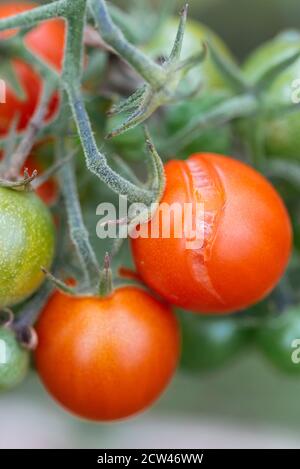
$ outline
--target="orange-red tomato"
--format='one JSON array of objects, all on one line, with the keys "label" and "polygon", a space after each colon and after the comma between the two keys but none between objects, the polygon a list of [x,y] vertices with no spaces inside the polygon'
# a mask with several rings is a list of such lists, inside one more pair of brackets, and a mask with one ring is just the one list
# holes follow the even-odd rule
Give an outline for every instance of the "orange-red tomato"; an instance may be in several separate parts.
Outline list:
[{"label": "orange-red tomato", "polygon": [[[26,96],[24,100],[20,99],[14,92],[7,82],[6,91],[6,102],[0,105],[0,135],[5,135],[8,131],[15,117],[18,116],[19,121],[18,130],[22,130],[26,127],[36,108],[42,88],[42,81],[40,76],[30,65],[19,59],[13,59],[13,65],[14,69]],[[59,19],[54,19],[42,23],[27,34],[25,39],[25,43],[29,50],[58,70],[61,70],[63,55],[65,35],[65,25],[63,20]],[[13,2],[11,3],[5,3],[0,5],[0,19],[22,12],[29,10],[37,6],[37,4],[29,2]],[[49,104],[49,110],[46,119],[52,118],[58,108],[59,96],[55,93]],[[12,32],[5,32],[0,34],[0,40],[10,36]]]},{"label": "orange-red tomato", "polygon": [[[171,237],[143,238],[132,239],[133,254],[139,275],[154,290],[171,303],[194,311],[222,313],[239,310],[257,302],[270,292],[284,272],[290,255],[292,234],[289,217],[280,196],[266,179],[255,170],[243,163],[231,158],[215,154],[194,154],[186,161],[170,161],[165,167],[167,181],[166,188],[162,201],[169,204],[178,203],[182,206],[186,203],[191,203],[194,208],[197,201],[204,204],[204,214],[200,221],[204,229],[204,241],[201,245],[187,248],[186,237],[176,238],[174,234],[177,222],[171,217]],[[157,223],[161,217],[158,211],[147,228]]]},{"label": "orange-red tomato", "polygon": [[38,372],[50,394],[66,408],[77,415],[94,420],[113,420],[127,417],[148,407],[164,390],[175,370],[179,352],[179,337],[177,321],[171,310],[144,291],[135,287],[124,287],[114,291],[111,295],[105,298],[95,297],[72,297],[58,292],[53,295],[42,313],[37,325],[39,343],[35,355]]}]

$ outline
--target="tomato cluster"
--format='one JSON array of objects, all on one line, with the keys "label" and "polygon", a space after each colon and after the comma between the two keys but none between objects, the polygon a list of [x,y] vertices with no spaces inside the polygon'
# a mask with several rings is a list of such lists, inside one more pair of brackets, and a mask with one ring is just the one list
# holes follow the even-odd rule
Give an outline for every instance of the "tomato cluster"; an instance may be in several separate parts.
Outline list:
[{"label": "tomato cluster", "polygon": [[[139,286],[123,285],[104,296],[78,288],[73,290],[55,280],[62,291],[56,289],[43,306],[36,327],[38,342],[34,355],[37,372],[50,394],[64,407],[80,417],[100,421],[108,421],[128,417],[149,407],[162,393],[175,373],[182,346],[181,368],[194,372],[215,369],[241,353],[247,343],[255,342],[272,362],[285,371],[298,373],[297,336],[300,332],[299,307],[285,307],[282,314],[253,314],[253,323],[250,309],[259,303],[267,310],[265,299],[278,284],[286,269],[292,251],[292,228],[287,208],[277,190],[263,175],[239,158],[228,156],[234,153],[232,136],[236,132],[241,140],[256,116],[217,128],[205,129],[184,145],[178,155],[164,165],[166,181],[159,207],[151,219],[135,228],[159,235],[131,239],[131,249],[136,271],[132,276]],[[42,284],[44,277],[41,269],[51,270],[55,248],[55,228],[49,206],[58,200],[58,183],[51,178],[38,188],[36,195],[26,183],[23,187],[0,187],[0,309],[4,310],[16,306],[21,309]],[[187,76],[190,92],[201,84],[205,95],[162,108],[150,123],[160,144],[175,134],[190,122],[235,94],[209,54],[204,63],[194,68]],[[38,105],[43,83],[40,75],[31,64],[18,57],[9,57],[24,94],[24,100],[8,85],[5,103],[0,105],[0,137],[7,137],[17,117],[19,133],[25,130]],[[297,157],[300,149],[298,113],[290,113],[279,117],[259,118],[257,129],[262,135],[266,156]],[[0,367],[0,389],[12,388],[22,380],[29,365],[29,352],[20,344],[18,319],[0,328],[0,354],[5,353],[5,365]],[[25,35],[26,47],[59,72],[62,66],[66,27],[63,20],[44,21]],[[289,34],[280,36],[255,52],[244,65],[243,72],[253,85],[284,54],[298,50],[299,34]],[[198,52],[201,41],[210,42],[229,63],[236,66],[235,60],[220,39],[204,25],[189,21],[187,28],[182,59]],[[107,146],[132,163],[143,158],[144,135],[140,126],[113,139]],[[299,71],[299,58],[273,81],[261,99],[265,102],[287,104],[286,88]],[[165,56],[171,47],[178,23],[171,17],[143,50],[153,58]],[[34,3],[12,2],[0,5],[0,19],[36,7]],[[23,169],[43,171],[46,162],[38,145],[27,159]],[[91,182],[88,192],[80,186],[80,195],[94,211],[93,190],[100,184]],[[109,120],[100,110],[101,123],[107,132],[120,123],[119,116]],[[56,92],[51,100],[46,120],[54,118],[59,106],[59,96]],[[179,217],[163,211],[165,205],[182,209]],[[163,221],[170,223],[167,237],[160,228]],[[4,41],[14,33],[0,33],[0,40]],[[182,307],[178,323],[174,310]],[[80,183],[86,178],[80,167]],[[291,343],[295,353],[291,360]],[[191,226],[192,233],[183,229]]]}]

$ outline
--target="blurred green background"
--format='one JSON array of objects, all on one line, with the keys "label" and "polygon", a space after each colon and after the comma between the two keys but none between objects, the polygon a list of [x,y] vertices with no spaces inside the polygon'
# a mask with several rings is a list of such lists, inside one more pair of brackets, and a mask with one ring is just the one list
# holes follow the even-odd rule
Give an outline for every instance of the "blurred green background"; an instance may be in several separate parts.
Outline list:
[{"label": "blurred green background", "polygon": [[[179,373],[161,400],[148,412],[129,421],[107,425],[90,424],[74,418],[55,405],[43,389],[34,373],[16,390],[0,396],[0,448],[138,448],[156,447],[163,448],[265,447],[300,447],[300,380],[294,377],[288,377],[274,370],[256,350],[249,348],[227,368],[196,376]],[[190,0],[190,16],[198,19],[212,28],[223,38],[239,59],[243,60],[251,50],[283,29],[300,28],[300,0]],[[120,5],[125,5],[125,0],[120,0]],[[176,2],[180,8],[183,2]]]},{"label": "blurred green background", "polygon": [[[190,0],[190,14],[206,24],[216,31],[225,41],[240,60],[243,60],[251,50],[266,40],[271,38],[283,29],[300,28],[300,6],[298,0],[194,0]],[[176,3],[180,6],[180,1]]]}]

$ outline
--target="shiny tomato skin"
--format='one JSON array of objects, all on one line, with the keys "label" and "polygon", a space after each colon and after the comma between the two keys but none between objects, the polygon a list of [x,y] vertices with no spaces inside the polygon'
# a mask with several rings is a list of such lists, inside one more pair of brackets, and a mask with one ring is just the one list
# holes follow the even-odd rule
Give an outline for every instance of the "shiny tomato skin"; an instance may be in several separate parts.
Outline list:
[{"label": "shiny tomato skin", "polygon": [[[19,59],[13,59],[13,65],[14,69],[26,96],[24,100],[20,99],[8,85],[6,89],[6,102],[0,105],[0,135],[5,135],[8,131],[15,117],[19,115],[19,121],[18,130],[20,131],[25,129],[36,108],[42,88],[42,84],[41,77],[30,65]],[[63,57],[65,33],[65,28],[64,21],[60,19],[45,21],[28,33],[25,39],[25,43],[29,50],[34,53],[57,70],[61,70]],[[5,3],[0,5],[0,18],[4,18],[31,9],[39,5],[29,2],[14,2],[10,3]],[[59,100],[59,95],[55,93],[49,103],[49,108],[46,119],[53,117],[58,108]],[[11,32],[7,33],[0,33],[0,40],[11,35]]]},{"label": "shiny tomato skin", "polygon": [[[174,238],[174,220],[170,237],[152,237],[132,239],[133,255],[138,273],[147,284],[169,302],[187,309],[199,312],[218,313],[232,312],[249,306],[257,302],[270,292],[283,274],[290,255],[292,235],[289,217],[280,196],[265,178],[249,166],[232,158],[220,155],[199,153],[193,155],[186,161],[174,160],[166,164],[166,188],[162,201],[169,204],[190,202],[194,207],[196,202],[204,203],[205,234],[203,247],[194,249],[187,249],[186,238]],[[158,223],[158,212],[149,224],[149,232],[152,225]]]},{"label": "shiny tomato skin", "polygon": [[21,347],[19,343],[17,342],[16,337],[13,331],[6,327],[0,327],[0,344],[5,354],[5,360],[0,362],[0,393],[11,389],[18,385],[25,377],[28,371],[30,360],[29,353],[26,349]]},{"label": "shiny tomato skin", "polygon": [[40,199],[33,192],[19,191],[0,187],[0,308],[14,305],[26,299],[38,289],[45,278],[40,267],[50,269],[53,260],[55,247],[55,231],[50,211]]},{"label": "shiny tomato skin", "polygon": [[170,309],[144,291],[135,287],[124,287],[114,291],[109,297],[72,297],[58,292],[54,294],[42,313],[37,325],[39,344],[35,354],[37,369],[42,380],[51,395],[67,409],[77,415],[91,420],[108,421],[128,417],[148,407],[162,392],[170,380],[176,368],[179,351],[179,336],[176,318]]},{"label": "shiny tomato skin", "polygon": [[299,304],[288,308],[276,316],[272,316],[265,319],[257,330],[256,339],[258,346],[269,361],[274,367],[283,372],[299,376],[300,372],[299,353],[300,321],[300,315]]},{"label": "shiny tomato skin", "polygon": [[248,330],[242,326],[240,319],[235,315],[231,315],[219,317],[211,316],[202,316],[183,311],[180,317],[180,324],[182,332],[182,343],[181,366],[183,370],[187,372],[198,373],[215,370],[231,362],[235,357],[239,357],[249,342],[250,334]]},{"label": "shiny tomato skin", "polygon": [[[272,157],[282,157],[300,159],[300,141],[299,137],[300,127],[300,122],[299,113],[295,107],[296,112],[284,112],[273,117],[268,116],[259,120],[259,130],[262,136],[266,155]],[[250,81],[254,82],[260,78],[272,64],[274,65],[284,58],[297,52],[300,46],[300,32],[291,30],[282,32],[256,49],[247,59],[243,67],[245,75]],[[289,106],[293,103],[293,99],[299,100],[299,84],[297,84],[300,72],[300,57],[293,64],[288,67],[273,81],[264,94],[263,99],[269,105],[274,106]],[[252,124],[246,119],[242,123],[246,129]],[[241,130],[243,134],[243,126]]]}]

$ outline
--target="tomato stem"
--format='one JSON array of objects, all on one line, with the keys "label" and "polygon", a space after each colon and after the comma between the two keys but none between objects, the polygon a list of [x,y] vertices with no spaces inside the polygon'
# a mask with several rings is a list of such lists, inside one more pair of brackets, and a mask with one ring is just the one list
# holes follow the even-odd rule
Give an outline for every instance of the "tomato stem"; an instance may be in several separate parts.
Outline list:
[{"label": "tomato stem", "polygon": [[251,94],[245,94],[232,97],[222,101],[212,108],[200,114],[194,118],[184,127],[170,138],[165,141],[158,147],[161,152],[167,152],[173,156],[173,152],[177,153],[188,144],[203,131],[222,125],[236,118],[250,116],[256,113],[259,108],[257,98]]},{"label": "tomato stem", "polygon": [[26,190],[32,181],[36,178],[37,174],[37,170],[33,171],[31,177],[25,169],[23,179],[22,179],[15,181],[11,181],[3,179],[0,179],[0,187],[2,187],[14,189],[21,189]]},{"label": "tomato stem", "polygon": [[64,282],[60,280],[54,275],[46,269],[43,267],[41,267],[42,272],[43,272],[48,280],[59,290],[65,293],[74,296],[72,295],[76,295],[77,291],[75,288],[69,286]]},{"label": "tomato stem", "polygon": [[12,310],[8,308],[2,308],[4,309],[0,310],[0,327],[10,327],[14,320],[14,314]]},{"label": "tomato stem", "polygon": [[43,88],[39,103],[32,118],[29,122],[28,126],[22,138],[15,151],[14,151],[5,159],[5,166],[9,168],[1,167],[1,169],[7,177],[17,177],[19,174],[35,142],[37,136],[44,123],[44,119],[48,110],[49,101],[55,88],[55,85],[53,81],[43,81]]},{"label": "tomato stem", "polygon": [[210,43],[208,43],[209,50],[211,59],[222,75],[227,82],[229,86],[231,86],[234,91],[238,93],[243,93],[251,91],[251,86],[248,82],[246,78],[242,73],[239,67],[234,63],[228,60],[227,58],[220,54],[218,50]]},{"label": "tomato stem", "polygon": [[86,159],[88,169],[106,183],[109,188],[120,195],[127,196],[130,203],[131,202],[141,202],[149,205],[153,200],[153,194],[148,190],[138,187],[115,172],[107,163],[105,155],[99,151],[92,130],[90,121],[80,92],[72,87],[68,87],[67,92],[80,137]]},{"label": "tomato stem", "polygon": [[110,257],[108,253],[105,254],[104,262],[104,266],[102,272],[101,271],[99,290],[99,295],[102,297],[108,296],[113,290],[112,271],[110,265]]},{"label": "tomato stem", "polygon": [[41,311],[46,304],[49,298],[52,293],[54,288],[53,283],[49,282],[44,282],[42,286],[39,290],[26,304],[21,310],[21,311],[14,320],[13,325],[13,330],[20,330],[27,326],[32,326],[36,321]]},{"label": "tomato stem", "polygon": [[58,0],[51,3],[41,6],[35,8],[31,10],[16,14],[6,18],[0,19],[0,31],[18,28],[26,28],[31,27],[42,21],[56,17],[64,16],[69,2],[70,5],[70,0]]},{"label": "tomato stem", "polygon": [[157,89],[164,85],[166,78],[166,73],[160,66],[150,59],[142,52],[133,46],[124,36],[122,32],[113,22],[106,5],[105,1],[101,0],[89,0],[89,5],[101,35],[106,42],[115,49],[117,53],[131,65],[141,76],[148,83]]},{"label": "tomato stem", "polygon": [[[117,113],[131,108],[132,114],[119,128],[112,131],[109,137],[114,136],[139,124],[152,115],[157,108],[166,103],[176,99],[176,91],[179,83],[186,70],[203,59],[203,54],[199,54],[198,58],[190,61],[179,62],[187,13],[187,6],[182,10],[180,22],[174,46],[167,62],[162,65],[158,65],[130,43],[124,36],[118,26],[114,24],[104,0],[58,0],[53,3],[38,7],[18,15],[0,20],[0,31],[15,27],[27,28],[34,25],[40,21],[60,16],[66,19],[67,25],[67,31],[63,70],[61,83],[67,93],[86,159],[88,169],[99,177],[107,186],[120,195],[127,196],[129,202],[139,202],[149,205],[157,199],[157,191],[161,190],[161,184],[151,190],[142,187],[126,179],[109,167],[105,155],[100,152],[96,144],[88,114],[86,110],[80,88],[83,68],[83,54],[84,32],[86,22],[87,4],[104,40],[144,78],[146,84],[126,102],[117,109]],[[24,139],[22,140],[14,157],[13,172],[17,171],[31,147],[34,139],[42,124],[45,111],[45,104],[56,84],[57,74],[54,70],[42,62],[23,46],[23,38],[18,37],[12,42],[20,51],[22,57],[29,60],[37,68],[42,72],[46,82],[43,97]]]},{"label": "tomato stem", "polygon": [[[72,162],[70,162],[62,166],[59,173],[59,179],[67,213],[67,215],[71,239],[76,249],[84,275],[84,281],[92,290],[98,287],[100,271],[95,253],[89,241],[89,233],[85,226],[79,201],[79,197],[77,189],[75,174]],[[57,142],[57,161],[60,161],[65,152],[64,138],[59,138]]]}]

